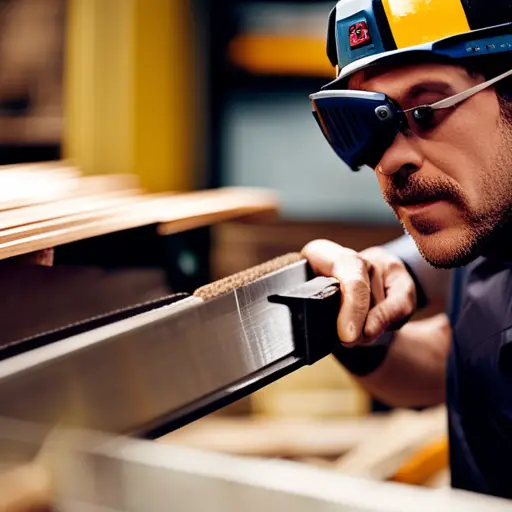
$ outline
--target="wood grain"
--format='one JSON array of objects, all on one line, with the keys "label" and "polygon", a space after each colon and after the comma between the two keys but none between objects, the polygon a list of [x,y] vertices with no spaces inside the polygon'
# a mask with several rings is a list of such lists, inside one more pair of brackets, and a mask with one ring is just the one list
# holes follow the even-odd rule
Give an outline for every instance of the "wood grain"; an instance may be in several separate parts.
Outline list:
[{"label": "wood grain", "polygon": [[215,224],[225,221],[245,217],[253,217],[259,214],[265,214],[269,215],[276,214],[278,210],[278,200],[275,194],[267,190],[248,188],[227,187],[219,189],[195,192],[191,194],[183,194],[179,197],[174,198],[175,203],[164,204],[161,212],[159,230],[160,234],[168,234],[191,229],[200,225]]},{"label": "wood grain", "polygon": [[57,219],[82,214],[89,212],[96,212],[110,206],[112,207],[138,194],[137,190],[122,190],[90,195],[86,195],[68,199],[58,200],[54,202],[40,204],[22,208],[8,210],[0,213],[0,237],[2,234],[2,230],[8,230],[16,227],[39,223],[53,219]]},{"label": "wood grain", "polygon": [[128,175],[110,175],[82,177],[77,169],[65,162],[44,163],[4,166],[0,167],[0,259],[18,256],[89,238],[148,225],[156,225],[158,234],[165,235],[231,220],[266,214],[276,214],[279,203],[273,194],[265,190],[237,188],[229,188],[182,193],[146,194],[138,188],[136,177]]},{"label": "wood grain", "polygon": [[8,210],[53,202],[66,199],[129,189],[135,189],[139,187],[135,176],[123,174],[103,175],[83,177],[75,167],[58,163],[53,166],[48,163],[39,163],[31,164],[0,166],[0,212]]}]

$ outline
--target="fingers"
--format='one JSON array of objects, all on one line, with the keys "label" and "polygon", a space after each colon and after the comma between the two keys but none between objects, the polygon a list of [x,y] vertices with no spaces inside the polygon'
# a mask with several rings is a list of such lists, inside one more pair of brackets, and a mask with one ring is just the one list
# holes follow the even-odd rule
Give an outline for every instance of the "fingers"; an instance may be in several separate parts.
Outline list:
[{"label": "fingers", "polygon": [[302,253],[308,260],[315,273],[338,279],[343,297],[342,305],[338,318],[338,334],[341,342],[364,344],[370,343],[388,331],[398,329],[410,319],[416,308],[416,292],[414,282],[402,262],[382,249],[372,248],[364,251],[360,254],[327,240],[317,240],[305,246]]},{"label": "fingers", "polygon": [[381,272],[371,263],[367,262],[367,266],[370,279],[371,289],[371,308],[385,299],[385,294],[383,277]]},{"label": "fingers", "polygon": [[371,294],[370,280],[365,262],[358,253],[327,240],[315,240],[304,247],[302,254],[309,262],[316,274],[335,278],[339,281],[343,299],[337,323],[338,336],[342,342],[353,343],[361,337],[370,306]]},{"label": "fingers", "polygon": [[369,338],[376,339],[387,331],[397,329],[403,326],[410,318],[415,311],[416,303],[416,295],[414,282],[405,268],[399,261],[388,264],[386,272],[383,277],[384,281],[385,299],[381,301],[369,312],[364,330],[364,335]]}]

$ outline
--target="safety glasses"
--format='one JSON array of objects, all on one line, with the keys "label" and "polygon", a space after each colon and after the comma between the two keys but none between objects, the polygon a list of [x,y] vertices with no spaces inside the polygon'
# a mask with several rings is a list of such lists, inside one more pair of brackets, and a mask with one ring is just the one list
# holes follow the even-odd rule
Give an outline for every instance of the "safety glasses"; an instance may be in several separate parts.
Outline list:
[{"label": "safety glasses", "polygon": [[512,69],[503,74],[457,94],[428,105],[421,105],[405,110],[401,109],[397,102],[382,93],[346,90],[327,90],[310,95],[314,116],[322,132],[335,152],[353,171],[358,171],[365,165],[374,168],[379,162],[386,151],[393,143],[398,134],[410,131],[422,137],[426,131],[431,130],[442,122],[443,113],[498,82],[512,75]]}]

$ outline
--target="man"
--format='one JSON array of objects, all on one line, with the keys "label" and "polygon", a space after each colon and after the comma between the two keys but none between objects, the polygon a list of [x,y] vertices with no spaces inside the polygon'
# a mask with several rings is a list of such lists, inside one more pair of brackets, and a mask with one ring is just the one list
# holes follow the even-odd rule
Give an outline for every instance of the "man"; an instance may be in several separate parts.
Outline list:
[{"label": "man", "polygon": [[[336,356],[372,395],[395,406],[432,406],[446,401],[449,410],[452,483],[453,487],[512,498],[512,250],[512,94],[512,4],[511,0],[340,0],[330,16],[328,54],[337,69],[337,79],[312,97],[314,116],[332,148],[355,171],[366,165],[373,168],[384,197],[416,245],[425,263],[419,267],[409,251],[372,248],[359,253],[322,239],[306,245],[303,252],[316,272],[339,280],[344,297],[338,321],[338,333],[342,344]],[[420,322],[407,322],[416,309],[424,304],[432,279],[424,269],[428,263],[431,276],[454,268],[460,294],[450,321],[443,315]],[[360,47],[350,45],[349,28],[357,23],[366,23],[370,40]]]}]

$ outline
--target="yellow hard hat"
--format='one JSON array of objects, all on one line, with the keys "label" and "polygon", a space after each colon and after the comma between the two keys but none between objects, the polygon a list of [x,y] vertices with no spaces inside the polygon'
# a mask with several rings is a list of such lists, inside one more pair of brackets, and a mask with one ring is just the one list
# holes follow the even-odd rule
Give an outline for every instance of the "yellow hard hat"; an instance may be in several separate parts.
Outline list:
[{"label": "yellow hard hat", "polygon": [[502,55],[509,59],[512,51],[512,0],[341,0],[331,12],[329,18],[327,45],[327,54],[332,64],[337,67],[337,79],[327,87],[345,88],[348,77],[357,71],[388,60],[402,59],[413,54],[435,55],[454,59],[463,59],[488,55]]}]

